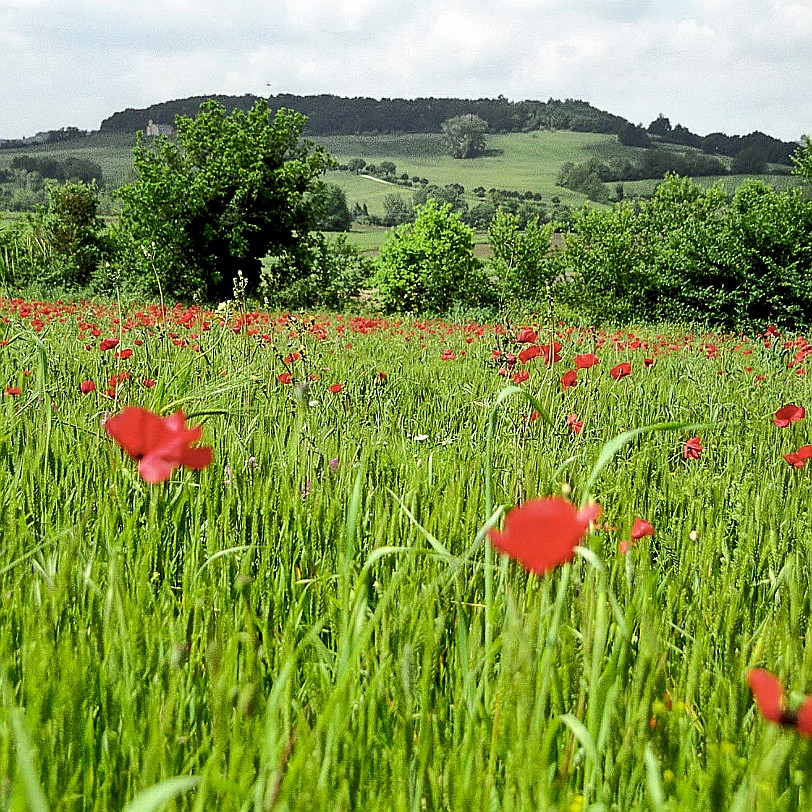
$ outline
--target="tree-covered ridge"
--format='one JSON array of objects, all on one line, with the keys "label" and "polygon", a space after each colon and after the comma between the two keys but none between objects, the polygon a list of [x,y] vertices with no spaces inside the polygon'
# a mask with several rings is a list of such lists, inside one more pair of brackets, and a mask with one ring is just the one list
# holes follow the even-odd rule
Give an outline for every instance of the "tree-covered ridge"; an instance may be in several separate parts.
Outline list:
[{"label": "tree-covered ridge", "polygon": [[[539,101],[530,100],[514,102],[502,96],[473,100],[449,98],[379,99],[364,97],[346,98],[328,94],[305,96],[278,94],[267,99],[271,109],[292,108],[308,117],[307,134],[312,135],[342,135],[407,132],[440,132],[442,123],[452,117],[475,114],[487,122],[490,132],[520,132],[543,128],[566,129],[582,132],[617,133],[628,123],[624,118],[598,109],[586,102],[575,99]],[[213,98],[228,110],[249,110],[259,97],[251,95],[238,96],[200,96],[164,102],[142,109],[128,109],[114,114],[102,122],[100,130],[110,132],[133,132],[144,129],[149,119],[159,123],[172,124],[176,115],[195,116],[205,99]]]},{"label": "tree-covered ridge", "polygon": [[[347,98],[328,94],[302,96],[290,94],[279,94],[266,99],[272,111],[283,108],[294,109],[308,118],[305,134],[310,136],[388,133],[441,133],[443,123],[455,117],[467,115],[477,116],[487,122],[489,133],[527,132],[540,129],[552,129],[617,134],[623,144],[635,134],[641,146],[654,146],[660,141],[694,147],[707,153],[735,157],[743,152],[757,157],[762,162],[790,164],[790,156],[798,146],[757,131],[743,136],[716,132],[702,137],[660,115],[646,128],[635,125],[622,117],[599,109],[584,101],[573,99],[540,101],[534,100],[512,101],[502,96],[472,100],[451,98],[377,99],[366,97]],[[202,103],[211,98],[223,105],[227,112],[249,110],[260,97],[247,94],[242,96],[199,96],[163,102],[141,109],[128,109],[116,113],[101,122],[101,131],[134,133],[145,128],[149,120],[163,124],[173,124],[176,115],[195,117]]]}]

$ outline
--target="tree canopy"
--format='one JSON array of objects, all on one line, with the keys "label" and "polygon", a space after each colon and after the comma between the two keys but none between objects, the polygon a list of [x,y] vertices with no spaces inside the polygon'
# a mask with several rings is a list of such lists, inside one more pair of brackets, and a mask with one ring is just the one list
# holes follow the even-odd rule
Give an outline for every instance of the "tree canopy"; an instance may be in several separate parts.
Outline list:
[{"label": "tree canopy", "polygon": [[465,114],[445,120],[442,125],[442,131],[448,150],[453,157],[462,159],[474,157],[483,153],[486,148],[486,137],[488,130],[487,122],[475,114]]},{"label": "tree canopy", "polygon": [[306,271],[310,246],[310,233],[320,209],[320,177],[331,163],[325,151],[300,138],[306,119],[297,112],[281,109],[272,116],[265,101],[259,100],[247,113],[237,109],[229,115],[218,101],[205,101],[196,117],[177,117],[177,141],[162,137],[149,144],[140,136],[134,151],[134,164],[139,179],[118,191],[124,205],[121,217],[121,231],[128,268],[148,281],[154,276],[163,292],[180,298],[195,297],[211,301],[227,299],[233,294],[233,278],[241,274],[248,292],[255,292],[261,283],[262,258],[269,254],[279,259],[274,264],[272,286],[281,288]]}]

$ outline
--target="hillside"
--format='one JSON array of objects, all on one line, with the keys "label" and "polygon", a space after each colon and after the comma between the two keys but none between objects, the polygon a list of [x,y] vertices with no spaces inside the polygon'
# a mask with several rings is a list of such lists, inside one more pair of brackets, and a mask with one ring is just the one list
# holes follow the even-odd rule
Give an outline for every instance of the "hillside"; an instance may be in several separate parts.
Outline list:
[{"label": "hillside", "polygon": [[[543,130],[528,133],[506,133],[489,136],[487,155],[465,160],[454,159],[446,153],[439,133],[391,134],[315,137],[315,142],[323,145],[343,166],[354,158],[362,158],[368,163],[390,162],[395,164],[397,173],[424,178],[434,185],[459,184],[465,188],[464,199],[470,208],[480,200],[472,191],[478,187],[514,190],[541,196],[541,204],[549,210],[554,203],[553,198],[570,207],[580,207],[587,199],[586,195],[555,185],[563,163],[581,164],[590,161],[633,161],[645,153],[646,149],[621,145],[615,135],[557,130]],[[107,193],[133,178],[132,154],[135,138],[131,133],[99,132],[80,138],[49,144],[30,145],[22,149],[0,149],[0,173],[10,168],[16,156],[31,155],[52,157],[61,160],[71,156],[96,161],[103,170],[103,188]],[[416,189],[345,171],[332,171],[325,179],[344,189],[349,205],[365,205],[372,216],[384,215],[384,199],[395,194],[410,202]],[[786,175],[786,167],[774,166],[771,174],[737,175],[702,179],[706,184],[720,179],[730,193],[746,178],[757,177],[779,188],[798,184],[797,177]],[[624,183],[626,196],[650,195],[659,180],[643,180]],[[660,144],[660,149],[677,149],[696,154],[697,149]]]}]

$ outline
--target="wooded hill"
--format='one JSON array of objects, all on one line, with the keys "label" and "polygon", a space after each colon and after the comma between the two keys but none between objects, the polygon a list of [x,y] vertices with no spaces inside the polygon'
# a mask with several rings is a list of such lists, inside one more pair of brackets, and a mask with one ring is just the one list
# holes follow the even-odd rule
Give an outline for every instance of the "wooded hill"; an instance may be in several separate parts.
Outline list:
[{"label": "wooded hill", "polygon": [[[279,94],[268,98],[271,109],[287,108],[294,109],[308,117],[306,132],[309,136],[393,133],[437,133],[446,119],[463,114],[474,114],[485,120],[491,133],[531,132],[537,130],[568,130],[578,132],[617,134],[622,141],[638,146],[655,146],[652,137],[659,141],[695,147],[707,153],[734,157],[745,151],[757,154],[766,162],[790,164],[790,156],[797,148],[797,143],[785,142],[760,132],[742,136],[731,136],[718,132],[701,137],[678,124],[672,127],[668,119],[661,115],[646,128],[635,125],[624,118],[599,109],[582,100],[512,101],[504,97],[472,100],[448,98],[376,99],[365,97],[346,98],[328,94],[303,96],[288,94]],[[101,125],[101,132],[133,133],[145,129],[149,120],[159,124],[173,124],[176,115],[195,116],[205,99],[214,98],[230,112],[235,109],[248,110],[258,100],[257,96],[248,94],[241,96],[199,96],[163,102],[141,109],[126,109],[106,118]]]}]

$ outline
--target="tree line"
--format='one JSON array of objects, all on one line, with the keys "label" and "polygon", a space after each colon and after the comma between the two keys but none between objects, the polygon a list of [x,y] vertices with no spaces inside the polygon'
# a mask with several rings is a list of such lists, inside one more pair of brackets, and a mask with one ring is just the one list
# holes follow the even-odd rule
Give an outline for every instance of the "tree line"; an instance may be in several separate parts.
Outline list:
[{"label": "tree line", "polygon": [[[532,215],[522,222],[523,207],[541,205],[535,199],[501,199],[496,189],[486,193],[480,204],[494,206],[489,229],[494,258],[486,265],[473,256],[474,231],[454,208],[463,188],[419,186],[413,218],[390,233],[374,268],[342,237],[327,240],[317,227],[330,208],[347,208],[321,179],[334,162],[324,149],[301,137],[306,117],[291,110],[273,112],[262,99],[247,112],[227,110],[210,100],[194,118],[178,118],[177,138],[139,139],[133,154],[137,179],[116,192],[123,206],[117,224],[105,224],[99,216],[96,184],[72,183],[49,185],[49,208],[0,231],[0,276],[8,290],[34,285],[51,292],[97,292],[209,302],[248,296],[284,307],[345,307],[362,287],[378,287],[384,307],[393,310],[435,311],[474,306],[490,308],[542,305],[552,294],[591,320],[687,319],[733,327],[752,321],[812,325],[812,202],[806,188],[780,192],[755,180],[744,184],[730,201],[719,184],[707,191],[688,179],[670,176],[650,201],[617,204],[609,210],[574,212],[561,249],[550,250],[552,234],[562,224]],[[793,156],[796,174],[812,182],[812,143],[808,138]]]}]

